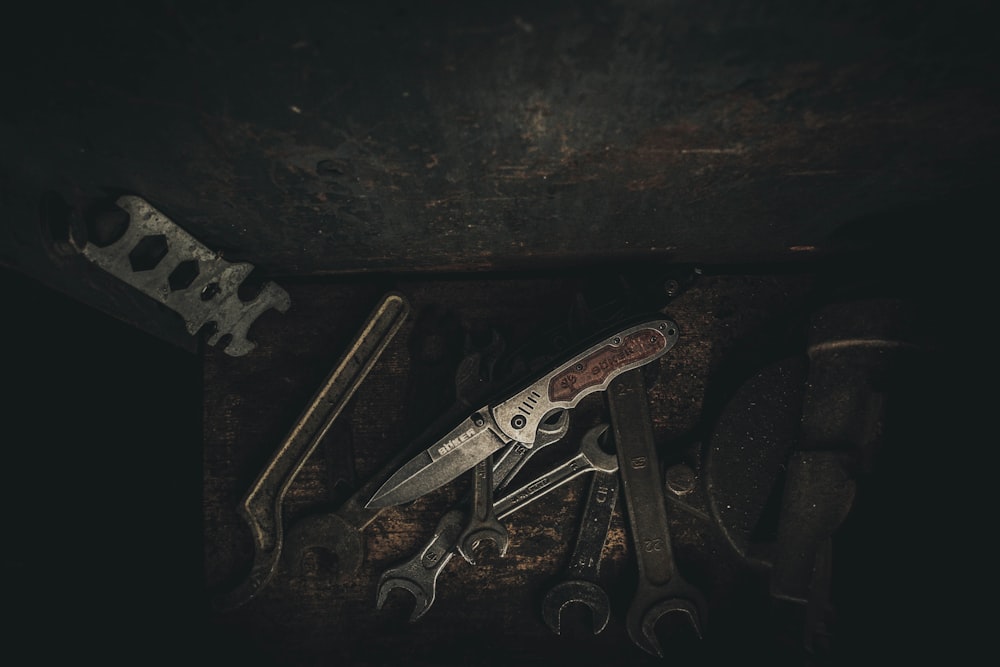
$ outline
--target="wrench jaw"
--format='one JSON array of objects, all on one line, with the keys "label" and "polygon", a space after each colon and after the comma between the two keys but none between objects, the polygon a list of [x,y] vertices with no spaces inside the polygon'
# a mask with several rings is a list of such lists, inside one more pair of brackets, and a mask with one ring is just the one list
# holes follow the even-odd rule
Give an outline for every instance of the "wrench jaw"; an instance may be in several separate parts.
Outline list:
[{"label": "wrench jaw", "polygon": [[583,437],[581,443],[581,451],[585,451],[592,464],[592,469],[599,472],[612,473],[617,472],[620,464],[616,453],[608,453],[603,447],[605,440],[609,433],[609,425],[605,423],[591,428]]},{"label": "wrench jaw", "polygon": [[445,514],[439,522],[434,534],[424,548],[404,563],[384,571],[380,578],[376,601],[378,610],[382,608],[391,590],[395,588],[401,588],[410,592],[416,602],[409,622],[415,622],[429,610],[435,599],[437,578],[453,557],[455,547],[464,517],[462,510],[453,510]]},{"label": "wrench jaw", "polygon": [[473,565],[477,564],[476,559],[477,553],[481,550],[483,543],[490,543],[501,557],[506,556],[509,544],[509,538],[506,528],[498,522],[496,527],[482,528],[471,532],[463,537],[457,546],[458,553],[468,562]]},{"label": "wrench jaw", "polygon": [[430,608],[434,601],[436,593],[435,588],[425,591],[418,583],[405,578],[396,577],[387,572],[381,577],[377,594],[376,609],[381,610],[393,590],[400,589],[408,591],[414,597],[414,607],[409,618],[409,622],[413,623],[420,619]]},{"label": "wrench jaw", "polygon": [[666,617],[672,615],[671,621],[677,621],[687,629],[690,628],[698,639],[702,639],[702,619],[705,615],[698,610],[704,606],[700,601],[694,601],[681,597],[669,597],[656,602],[649,606],[633,605],[627,614],[626,623],[630,639],[640,648],[652,655],[662,658],[664,654],[655,630],[659,622]]},{"label": "wrench jaw", "polygon": [[600,634],[606,627],[610,618],[610,600],[605,590],[595,583],[579,580],[568,580],[557,584],[551,588],[543,599],[542,608],[543,619],[552,632],[558,636],[561,632],[561,616],[564,609],[570,604],[579,603],[586,605],[591,613],[594,635]]}]

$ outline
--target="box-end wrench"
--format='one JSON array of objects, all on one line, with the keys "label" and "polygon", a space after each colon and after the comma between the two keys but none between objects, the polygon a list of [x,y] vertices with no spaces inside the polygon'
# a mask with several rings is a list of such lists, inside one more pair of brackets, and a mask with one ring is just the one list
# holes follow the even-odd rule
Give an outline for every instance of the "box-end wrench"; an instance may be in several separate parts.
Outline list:
[{"label": "box-end wrench", "polygon": [[[435,598],[437,579],[455,553],[464,518],[462,510],[453,510],[442,517],[432,537],[422,550],[402,565],[386,570],[380,578],[376,602],[377,609],[382,608],[391,591],[398,588],[408,590],[416,601],[410,619],[414,623],[429,610]],[[580,475],[592,471],[615,472],[618,467],[618,458],[601,450],[599,438],[609,428],[603,424],[593,428],[584,435],[577,454],[497,501],[495,507],[497,518],[501,520]],[[537,450],[543,440],[536,440],[533,450]]]},{"label": "box-end wrench", "polygon": [[702,595],[680,575],[674,562],[662,484],[642,368],[622,374],[612,382],[607,393],[612,429],[618,455],[628,518],[637,559],[639,580],[636,592],[626,615],[626,629],[632,641],[647,653],[664,657],[655,630],[657,622],[667,614],[684,615],[698,636],[702,636],[706,605]]},{"label": "box-end wrench", "polygon": [[560,635],[562,610],[573,602],[586,605],[590,609],[594,635],[603,631],[610,618],[610,600],[606,590],[599,585],[600,563],[618,494],[619,486],[618,472],[597,471],[592,478],[588,496],[573,551],[561,581],[552,586],[543,598],[542,607],[543,620],[555,634]]},{"label": "box-end wrench", "polygon": [[370,315],[357,335],[240,503],[238,511],[250,529],[254,543],[254,557],[249,576],[234,589],[216,597],[213,602],[218,610],[226,610],[241,606],[257,595],[272,577],[280,558],[283,540],[282,521],[282,506],[285,495],[308,458],[322,440],[405,320],[409,312],[409,304],[401,294],[387,293]]}]

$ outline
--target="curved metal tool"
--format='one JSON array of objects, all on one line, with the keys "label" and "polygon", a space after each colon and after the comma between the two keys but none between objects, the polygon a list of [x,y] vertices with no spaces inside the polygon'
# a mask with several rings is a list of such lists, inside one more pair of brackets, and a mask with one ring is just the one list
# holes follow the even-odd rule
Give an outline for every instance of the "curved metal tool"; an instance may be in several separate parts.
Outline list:
[{"label": "curved metal tool", "polygon": [[663,658],[663,652],[655,631],[657,622],[668,614],[679,614],[685,617],[696,634],[701,638],[706,605],[700,592],[685,581],[678,571],[674,562],[662,484],[645,386],[641,370],[627,372],[612,382],[607,394],[618,457],[621,463],[621,474],[632,537],[638,563],[639,584],[626,616],[626,629],[633,642],[646,652]]},{"label": "curved metal tool", "polygon": [[238,509],[251,531],[254,542],[254,559],[249,576],[235,589],[214,599],[218,609],[232,609],[248,602],[263,588],[273,575],[281,554],[283,538],[282,529],[282,505],[285,495],[306,461],[326,434],[403,323],[409,311],[409,304],[400,293],[388,293],[377,305],[353,341],[245,496]]},{"label": "curved metal tool", "polygon": [[[364,507],[365,503],[374,491],[404,462],[425,445],[425,441],[439,432],[443,426],[455,420],[456,416],[467,412],[469,404],[477,403],[492,388],[496,380],[491,373],[498,357],[504,350],[504,340],[494,334],[484,346],[476,347],[469,343],[454,375],[456,401],[448,411],[428,427],[390,460],[363,485],[359,488],[334,512],[304,517],[291,526],[286,536],[285,562],[291,571],[301,574],[308,574],[308,556],[315,551],[326,552],[337,561],[336,577],[342,581],[356,573],[364,559],[365,545],[361,532],[381,513],[381,509]],[[416,364],[422,357],[411,350],[411,363]],[[428,367],[437,371],[437,361],[432,361]],[[426,334],[417,321],[417,330]],[[422,367],[419,372],[427,373],[427,367]],[[429,327],[429,333],[434,333],[434,327]]]},{"label": "curved metal tool", "polygon": [[491,543],[501,557],[506,555],[509,544],[507,529],[496,516],[493,491],[507,485],[538,450],[560,440],[569,429],[569,411],[560,409],[538,427],[535,446],[529,451],[520,443],[512,443],[505,448],[495,462],[492,454],[474,468],[473,488],[468,519],[457,546],[458,553],[470,564],[476,565],[475,554],[484,542]]},{"label": "curved metal tool", "polygon": [[[415,621],[428,611],[436,595],[436,583],[439,576],[456,551],[463,518],[461,510],[451,510],[439,523],[432,538],[425,547],[406,563],[388,570],[380,578],[377,596],[377,608],[381,609],[389,594],[394,588],[401,588],[412,593],[416,603],[410,621]],[[579,474],[594,470],[593,463],[581,463],[581,459],[588,461],[592,458],[597,460],[601,466],[610,465],[616,467],[618,462],[612,457],[608,459],[594,456],[591,450],[595,445],[599,436],[607,429],[607,425],[600,425],[584,436],[579,453],[553,470],[564,470],[573,462],[578,472],[569,476],[560,473],[558,483],[546,483],[554,471],[547,472],[513,493],[522,498],[530,496],[529,501],[510,503],[502,499],[497,502],[506,508],[500,518],[504,518],[527,505],[532,501],[552,491]],[[448,546],[447,554],[439,558],[433,555],[433,563],[428,561],[427,554],[436,554]],[[535,449],[546,443],[546,436],[540,433],[540,438],[536,443]],[[449,544],[445,541],[446,537],[453,534],[455,539]],[[580,455],[585,451],[589,452],[589,457]],[[459,526],[455,531],[453,523]]]},{"label": "curved metal tool", "polygon": [[465,527],[458,539],[456,550],[469,564],[476,565],[476,552],[484,542],[491,543],[501,557],[506,555],[509,544],[509,538],[506,527],[497,519],[494,509],[493,498],[494,479],[493,468],[493,456],[491,455],[476,465],[473,471],[474,477],[469,512]]},{"label": "curved metal tool", "polygon": [[557,636],[561,630],[561,617],[563,609],[573,603],[581,603],[590,608],[594,635],[603,631],[610,618],[610,602],[608,594],[599,584],[600,563],[618,494],[618,472],[597,472],[592,477],[590,488],[575,545],[562,581],[554,585],[543,598],[542,609],[543,620]]},{"label": "curved metal tool", "polygon": [[436,595],[436,580],[440,573],[455,554],[455,546],[458,541],[465,519],[463,510],[456,509],[445,514],[439,522],[431,539],[425,547],[413,558],[401,565],[387,570],[381,575],[377,594],[376,607],[381,610],[392,589],[403,589],[411,593],[415,600],[415,604],[410,616],[410,621],[414,622],[426,613],[433,603]]},{"label": "curved metal tool", "polygon": [[582,474],[593,471],[614,472],[618,470],[619,463],[615,455],[604,452],[600,445],[600,438],[608,428],[608,424],[601,424],[592,428],[583,436],[580,448],[577,454],[536,479],[509,493],[495,503],[495,511],[498,519],[502,519],[553,490]]}]

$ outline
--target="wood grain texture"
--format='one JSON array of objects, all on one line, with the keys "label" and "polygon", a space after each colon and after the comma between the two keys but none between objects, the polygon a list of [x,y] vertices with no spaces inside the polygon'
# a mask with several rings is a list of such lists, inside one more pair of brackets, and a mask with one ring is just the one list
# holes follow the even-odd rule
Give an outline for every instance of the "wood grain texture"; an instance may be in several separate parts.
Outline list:
[{"label": "wood grain texture", "polygon": [[[0,109],[0,205],[19,231],[3,238],[12,267],[47,259],[33,246],[39,198],[48,191],[81,211],[115,191],[131,191],[161,208],[207,245],[277,275],[321,275],[386,271],[512,270],[641,258],[694,262],[789,261],[840,253],[853,242],[868,244],[886,215],[920,218],[909,234],[922,237],[938,221],[925,208],[956,205],[997,179],[997,47],[986,31],[985,2],[834,3],[646,2],[574,3],[281,3],[151,3],[108,10],[87,7],[9,24],[9,87],[19,100]],[[854,224],[866,232],[849,243],[841,235]]]}]

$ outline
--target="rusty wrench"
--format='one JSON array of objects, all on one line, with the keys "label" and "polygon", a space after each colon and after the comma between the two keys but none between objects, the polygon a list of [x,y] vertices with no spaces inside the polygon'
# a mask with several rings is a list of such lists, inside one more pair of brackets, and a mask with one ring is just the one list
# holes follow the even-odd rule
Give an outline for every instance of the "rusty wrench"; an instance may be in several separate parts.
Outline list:
[{"label": "rusty wrench", "polygon": [[282,506],[284,497],[306,461],[322,440],[405,320],[409,310],[409,304],[401,294],[389,293],[382,298],[357,335],[240,503],[238,511],[249,527],[254,541],[254,558],[249,575],[239,586],[213,600],[219,610],[231,609],[247,603],[266,585],[273,575],[280,557],[283,543],[282,520]]},{"label": "rusty wrench", "polygon": [[611,422],[619,460],[628,517],[638,564],[639,583],[626,617],[626,628],[632,642],[649,653],[663,658],[663,652],[655,632],[657,621],[668,614],[684,614],[700,638],[705,618],[705,602],[699,591],[683,579],[674,563],[664,496],[646,390],[641,368],[623,374],[612,382],[607,393]]},{"label": "rusty wrench", "polygon": [[562,580],[549,589],[543,599],[542,617],[554,634],[560,634],[562,610],[571,603],[583,603],[590,609],[595,635],[603,631],[610,617],[610,602],[607,592],[598,584],[601,558],[617,498],[619,485],[617,472],[596,471],[592,478],[589,492],[573,551]]}]

